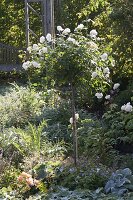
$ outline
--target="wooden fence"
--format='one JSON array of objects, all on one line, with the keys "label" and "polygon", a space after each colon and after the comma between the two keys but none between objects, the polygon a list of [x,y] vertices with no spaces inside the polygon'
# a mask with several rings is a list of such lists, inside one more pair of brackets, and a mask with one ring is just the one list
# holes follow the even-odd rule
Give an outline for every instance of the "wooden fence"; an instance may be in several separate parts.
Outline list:
[{"label": "wooden fence", "polygon": [[21,64],[21,61],[18,55],[19,55],[19,51],[22,50],[22,49],[8,45],[1,43],[0,44],[0,65],[16,65]]}]

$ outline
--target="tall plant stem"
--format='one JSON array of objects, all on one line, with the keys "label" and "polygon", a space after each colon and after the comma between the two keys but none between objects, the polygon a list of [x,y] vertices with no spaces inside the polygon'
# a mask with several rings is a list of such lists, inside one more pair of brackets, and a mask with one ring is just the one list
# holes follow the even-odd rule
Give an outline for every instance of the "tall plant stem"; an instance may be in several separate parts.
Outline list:
[{"label": "tall plant stem", "polygon": [[72,115],[73,121],[72,125],[73,131],[73,140],[74,154],[74,162],[75,166],[77,166],[78,154],[78,148],[77,133],[76,121],[75,114],[75,89],[73,85],[74,84],[71,84],[72,98]]}]

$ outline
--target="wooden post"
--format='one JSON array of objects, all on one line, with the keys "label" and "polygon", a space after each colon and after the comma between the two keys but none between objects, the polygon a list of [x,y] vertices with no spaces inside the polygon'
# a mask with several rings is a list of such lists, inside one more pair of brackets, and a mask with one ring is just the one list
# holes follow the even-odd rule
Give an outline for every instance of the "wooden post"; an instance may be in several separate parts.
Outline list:
[{"label": "wooden post", "polygon": [[72,125],[73,129],[73,140],[74,154],[74,162],[75,166],[77,166],[78,156],[78,147],[77,132],[76,122],[75,113],[75,90],[73,84],[71,84],[72,96],[72,115],[73,121]]},{"label": "wooden post", "polygon": [[43,11],[43,34],[46,35],[49,33],[53,36],[51,37],[54,37],[54,0],[44,0],[42,1]]},{"label": "wooden post", "polygon": [[25,0],[25,16],[26,30],[26,49],[29,45],[29,13],[28,0]]}]

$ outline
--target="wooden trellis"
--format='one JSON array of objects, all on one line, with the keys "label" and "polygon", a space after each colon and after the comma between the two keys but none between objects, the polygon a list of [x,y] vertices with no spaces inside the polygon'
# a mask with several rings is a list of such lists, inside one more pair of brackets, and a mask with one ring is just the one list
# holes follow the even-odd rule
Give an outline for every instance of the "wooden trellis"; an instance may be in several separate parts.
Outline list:
[{"label": "wooden trellis", "polygon": [[[42,22],[42,27],[43,35],[46,35],[47,33],[51,33],[52,36],[54,36],[54,0],[25,0],[25,12],[26,28],[26,45],[28,48],[30,41],[30,34],[35,35],[33,36],[38,37],[34,31],[30,29],[30,19],[29,12],[30,10],[36,14],[40,19]],[[31,5],[32,2],[36,3],[40,3],[41,4],[41,8],[42,12],[41,14],[36,11]]]}]

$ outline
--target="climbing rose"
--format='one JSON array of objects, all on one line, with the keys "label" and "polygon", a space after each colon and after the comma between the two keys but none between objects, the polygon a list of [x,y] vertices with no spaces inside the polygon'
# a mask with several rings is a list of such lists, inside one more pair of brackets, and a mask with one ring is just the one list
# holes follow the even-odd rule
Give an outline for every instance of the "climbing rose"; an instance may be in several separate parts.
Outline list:
[{"label": "climbing rose", "polygon": [[61,32],[65,35],[66,35],[71,32],[69,28],[67,28],[63,30],[65,31]]},{"label": "climbing rose", "polygon": [[101,59],[104,61],[108,59],[108,54],[106,53],[104,53],[101,55]]},{"label": "climbing rose", "polygon": [[98,34],[96,30],[94,29],[90,31],[90,37],[92,38],[96,38],[96,37]]},{"label": "climbing rose", "polygon": [[46,36],[47,41],[50,42],[52,41],[52,37],[50,33],[49,32]]},{"label": "climbing rose", "polygon": [[109,100],[111,96],[110,95],[106,95],[105,98],[107,100]]},{"label": "climbing rose", "polygon": [[93,77],[91,78],[96,78],[98,74],[96,73],[98,72],[93,72],[91,76]]},{"label": "climbing rose", "polygon": [[45,38],[46,37],[42,36],[40,38],[40,43],[44,43],[45,42]]},{"label": "climbing rose", "polygon": [[61,26],[57,26],[57,29],[59,32],[64,30]]},{"label": "climbing rose", "polygon": [[103,96],[103,94],[101,93],[96,93],[95,96],[99,99],[101,99]]},{"label": "climbing rose", "polygon": [[119,89],[117,88],[121,85],[119,83],[115,83],[117,84],[114,84],[113,88],[114,90]]}]

